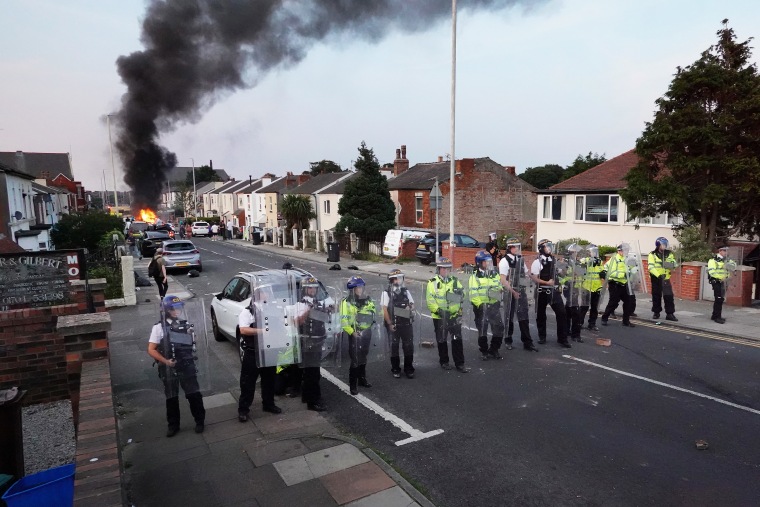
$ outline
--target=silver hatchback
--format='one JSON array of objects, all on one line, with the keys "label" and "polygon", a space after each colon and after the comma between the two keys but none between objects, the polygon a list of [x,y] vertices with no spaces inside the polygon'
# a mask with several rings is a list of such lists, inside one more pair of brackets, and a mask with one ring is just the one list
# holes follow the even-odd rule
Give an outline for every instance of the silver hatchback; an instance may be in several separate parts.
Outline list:
[{"label": "silver hatchback", "polygon": [[167,269],[180,268],[195,269],[202,272],[202,265],[200,252],[191,241],[185,240],[171,240],[163,242],[163,258]]}]

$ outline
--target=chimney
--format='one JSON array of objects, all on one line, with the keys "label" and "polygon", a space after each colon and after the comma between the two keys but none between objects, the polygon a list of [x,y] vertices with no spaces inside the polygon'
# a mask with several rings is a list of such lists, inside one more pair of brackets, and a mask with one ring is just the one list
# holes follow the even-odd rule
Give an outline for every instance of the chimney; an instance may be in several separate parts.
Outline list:
[{"label": "chimney", "polygon": [[210,160],[209,165],[209,166],[213,171],[213,160]]},{"label": "chimney", "polygon": [[26,172],[26,168],[24,152],[22,151],[16,151],[16,168],[17,170],[22,172]]},{"label": "chimney", "polygon": [[508,174],[513,175],[511,176],[516,176],[516,167],[514,166],[504,166],[504,168]]},{"label": "chimney", "polygon": [[396,149],[396,159],[394,160],[393,173],[394,176],[397,176],[409,169],[409,162],[406,156],[406,145],[401,145],[401,149]]},{"label": "chimney", "polygon": [[439,163],[443,162],[443,156],[438,156],[437,161]]}]

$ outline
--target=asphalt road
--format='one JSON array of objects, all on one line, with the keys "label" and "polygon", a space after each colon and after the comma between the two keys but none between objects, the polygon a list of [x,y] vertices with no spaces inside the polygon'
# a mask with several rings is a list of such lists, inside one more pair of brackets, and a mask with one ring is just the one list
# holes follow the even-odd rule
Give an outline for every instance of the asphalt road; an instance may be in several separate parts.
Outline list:
[{"label": "asphalt road", "polygon": [[[563,350],[552,341],[553,315],[549,309],[549,343],[538,353],[523,352],[517,335],[515,351],[503,351],[503,361],[480,361],[473,333],[465,341],[465,357],[472,370],[467,375],[439,368],[436,348],[418,348],[415,357],[416,379],[393,379],[387,362],[368,364],[368,376],[374,387],[360,391],[383,409],[423,432],[442,429],[444,433],[399,447],[394,443],[410,436],[323,379],[323,393],[330,420],[344,430],[367,442],[439,506],[566,505],[757,505],[760,501],[760,389],[760,344],[645,325],[628,330],[615,321],[595,335],[584,331],[585,342]],[[326,286],[339,287],[352,275],[361,274],[376,294],[384,287],[385,278],[359,271],[328,271],[327,266],[202,238],[193,239],[202,252],[205,271],[198,277],[181,280],[208,308],[213,297],[236,272],[281,267],[286,260],[315,274]],[[234,384],[240,373],[235,345],[210,341],[215,376],[212,390],[223,390]],[[421,335],[427,339],[433,338],[430,316],[421,318]],[[599,347],[592,342],[598,336],[612,338],[612,347]],[[345,383],[348,375],[346,365],[331,372]],[[422,285],[408,281],[407,286],[419,297]],[[709,449],[697,450],[695,441],[706,440]]]}]

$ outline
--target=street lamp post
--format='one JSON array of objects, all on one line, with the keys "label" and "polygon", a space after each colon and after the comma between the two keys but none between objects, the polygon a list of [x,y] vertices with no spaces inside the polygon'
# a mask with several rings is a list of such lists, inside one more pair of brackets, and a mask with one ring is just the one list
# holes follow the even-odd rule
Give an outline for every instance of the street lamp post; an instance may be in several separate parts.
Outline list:
[{"label": "street lamp post", "polygon": [[193,218],[197,218],[197,203],[196,184],[195,173],[194,160],[195,159],[191,158],[192,165],[193,187]]},{"label": "street lamp post", "polygon": [[113,150],[111,133],[110,120],[111,115],[109,113],[107,116],[107,121],[109,138],[109,142],[111,162],[113,174],[114,192],[114,206],[118,214],[118,201],[116,185],[115,165],[114,162]]},{"label": "street lamp post", "polygon": [[[454,229],[455,211],[454,201],[455,195],[455,174],[456,170],[455,145],[455,109],[456,87],[456,15],[457,13],[456,0],[452,0],[452,58],[451,81],[451,131],[450,135],[451,147],[450,174],[450,234],[449,238],[450,244],[453,248],[455,235]],[[453,252],[451,254],[453,258]]]}]

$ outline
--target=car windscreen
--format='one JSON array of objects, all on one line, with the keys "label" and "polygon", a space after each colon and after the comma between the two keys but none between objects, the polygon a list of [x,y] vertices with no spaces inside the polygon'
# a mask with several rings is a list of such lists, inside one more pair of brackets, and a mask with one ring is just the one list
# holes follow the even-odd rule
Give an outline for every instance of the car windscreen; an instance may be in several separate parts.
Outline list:
[{"label": "car windscreen", "polygon": [[146,233],[146,237],[150,239],[169,239],[169,234],[163,231],[147,231]]},{"label": "car windscreen", "polygon": [[190,242],[178,242],[174,243],[168,243],[164,244],[164,251],[176,252],[179,251],[189,251],[195,249],[194,245]]},{"label": "car windscreen", "polygon": [[133,231],[138,231],[143,232],[147,230],[149,226],[149,224],[144,222],[139,223],[133,222],[130,225],[130,230]]},{"label": "car windscreen", "polygon": [[208,227],[208,223],[204,222],[195,222],[194,224],[193,222],[193,227]]}]

